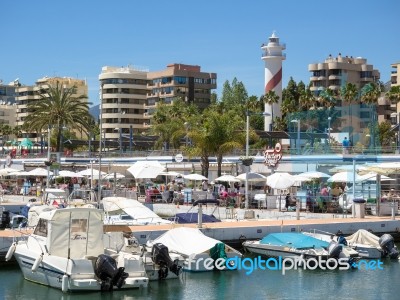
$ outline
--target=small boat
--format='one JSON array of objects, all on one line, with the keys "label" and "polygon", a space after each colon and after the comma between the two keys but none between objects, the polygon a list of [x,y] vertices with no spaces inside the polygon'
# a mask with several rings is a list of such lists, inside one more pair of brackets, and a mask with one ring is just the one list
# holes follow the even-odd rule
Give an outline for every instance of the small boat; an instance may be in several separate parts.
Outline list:
[{"label": "small boat", "polygon": [[361,257],[367,258],[376,259],[387,257],[394,259],[397,259],[399,255],[399,252],[394,242],[394,238],[389,234],[385,234],[379,237],[368,231],[363,229],[361,229],[346,238],[348,245],[359,252]]},{"label": "small boat", "polygon": [[258,241],[246,241],[243,243],[243,247],[250,252],[255,254],[268,256],[269,257],[297,257],[301,256],[306,260],[309,258],[316,258],[320,257],[326,259],[330,257],[327,249],[330,243],[300,233],[292,232],[287,233],[272,233],[267,235],[262,239]]},{"label": "small boat", "polygon": [[102,204],[105,214],[104,223],[108,225],[149,225],[170,224],[174,222],[164,219],[159,216],[150,209],[138,201],[136,200],[130,199],[123,197],[106,197],[102,199]]},{"label": "small boat", "polygon": [[[147,249],[152,249],[154,245],[160,243],[168,248],[170,254],[176,254],[182,257],[184,261],[183,266],[184,271],[196,272],[209,271],[216,269],[221,270],[228,270],[236,269],[237,258],[241,258],[243,256],[240,252],[216,239],[204,235],[199,229],[195,228],[180,227],[169,230],[159,237],[151,241],[148,241],[146,245]],[[229,263],[229,267],[226,267],[225,263]],[[218,262],[219,266],[216,265]]]},{"label": "small boat", "polygon": [[175,253],[171,253],[167,247],[160,243],[155,243],[148,253],[147,250],[146,245],[140,245],[138,241],[134,235],[129,233],[113,232],[105,232],[106,247],[113,248],[117,251],[122,251],[134,254],[141,255],[145,268],[149,280],[161,280],[178,278],[182,274],[184,260],[181,256]]},{"label": "small boat", "polygon": [[[198,223],[199,221],[199,216],[201,219],[201,223],[208,223],[221,222],[221,220],[217,218],[216,218],[214,214],[219,207],[219,202],[218,200],[210,199],[204,199],[200,200],[194,201],[192,207],[185,213],[179,213],[175,214],[175,216],[169,219],[179,224]],[[202,209],[202,205],[206,205],[209,204],[214,204],[215,206],[211,214],[207,214],[203,213]],[[198,206],[198,212],[191,212],[192,209],[197,206]]]},{"label": "small boat", "polygon": [[138,255],[116,250],[105,246],[103,230],[103,211],[95,208],[80,207],[50,210],[41,213],[37,224],[32,234],[28,235],[27,239],[16,242],[11,245],[6,256],[6,260],[15,257],[26,280],[60,289],[64,292],[83,291],[110,291],[114,289],[121,289],[147,287],[149,279],[146,274],[142,258]]},{"label": "small boat", "polygon": [[[385,234],[380,238],[372,233],[364,229],[360,229],[352,235],[345,238],[340,230],[336,234],[315,230],[312,232],[304,232],[304,234],[307,234],[324,241],[329,242],[333,240],[346,245],[344,248],[346,249],[349,247],[354,250],[358,252],[360,258],[374,259],[378,259],[383,258],[387,256],[394,259],[399,256],[399,252],[394,242],[393,237],[389,234]],[[343,242],[340,241],[341,238]]]}]

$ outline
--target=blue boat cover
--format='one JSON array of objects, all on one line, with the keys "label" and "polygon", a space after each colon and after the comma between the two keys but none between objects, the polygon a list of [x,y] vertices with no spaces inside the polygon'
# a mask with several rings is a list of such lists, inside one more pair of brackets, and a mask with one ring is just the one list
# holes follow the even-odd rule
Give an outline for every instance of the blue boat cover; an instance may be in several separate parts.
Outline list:
[{"label": "blue boat cover", "polygon": [[279,246],[284,246],[293,247],[297,249],[320,248],[327,248],[330,243],[315,238],[301,233],[289,232],[291,233],[273,233],[269,234],[263,238],[260,242],[260,244],[269,244]]},{"label": "blue boat cover", "polygon": [[[180,224],[191,223],[197,223],[198,221],[198,213],[177,213],[174,218],[170,218],[170,220],[175,219],[176,219],[176,222]],[[222,221],[216,218],[212,215],[202,214],[202,222],[207,223],[220,222]]]}]

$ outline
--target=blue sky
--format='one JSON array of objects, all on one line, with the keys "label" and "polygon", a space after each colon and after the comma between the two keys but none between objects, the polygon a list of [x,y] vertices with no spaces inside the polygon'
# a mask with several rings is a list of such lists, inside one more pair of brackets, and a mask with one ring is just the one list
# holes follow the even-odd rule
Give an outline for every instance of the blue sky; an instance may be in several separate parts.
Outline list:
[{"label": "blue sky", "polygon": [[303,0],[281,1],[259,0],[250,1],[204,0],[200,1],[178,0],[129,1],[77,0],[61,1],[38,0],[34,1],[1,1],[0,8],[1,12],[0,23],[2,40],[1,47],[0,79],[7,83],[17,78],[25,85],[33,85],[36,80],[45,76],[66,76],[86,79],[89,87],[89,100],[98,105],[98,76],[103,66],[124,66],[131,65],[147,68],[151,71],[163,70],[169,63],[179,63],[201,65],[202,71],[218,73],[218,92],[220,96],[223,83],[236,77],[243,82],[250,95],[262,96],[264,86],[264,64],[261,58],[261,44],[267,41],[273,30],[286,45],[287,60],[283,62],[283,86],[292,76],[298,83],[301,79],[308,84],[309,79],[308,64],[322,61],[330,54],[335,56],[340,52],[344,55],[364,57],[381,72],[381,80],[385,82],[390,79],[391,63],[400,61],[399,22],[400,1],[394,0],[371,1],[367,0],[343,1]]}]

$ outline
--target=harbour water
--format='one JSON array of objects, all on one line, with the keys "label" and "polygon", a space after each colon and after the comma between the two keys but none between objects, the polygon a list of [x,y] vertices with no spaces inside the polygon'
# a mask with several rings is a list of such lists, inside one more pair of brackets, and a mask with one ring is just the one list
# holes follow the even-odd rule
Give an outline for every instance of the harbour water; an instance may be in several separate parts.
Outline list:
[{"label": "harbour water", "polygon": [[200,299],[204,300],[213,299],[358,299],[397,299],[400,294],[400,286],[397,281],[400,276],[400,261],[384,259],[383,270],[367,270],[363,268],[359,270],[292,270],[283,275],[281,271],[261,270],[255,270],[250,276],[243,270],[232,271],[196,273],[183,273],[182,278],[178,280],[169,280],[158,282],[150,282],[149,287],[145,289],[118,291],[111,293],[84,293],[64,294],[59,290],[36,284],[25,280],[17,265],[0,267],[0,299],[22,299],[27,300],[32,299],[71,299],[75,300],[86,299],[116,300],[149,299]]}]

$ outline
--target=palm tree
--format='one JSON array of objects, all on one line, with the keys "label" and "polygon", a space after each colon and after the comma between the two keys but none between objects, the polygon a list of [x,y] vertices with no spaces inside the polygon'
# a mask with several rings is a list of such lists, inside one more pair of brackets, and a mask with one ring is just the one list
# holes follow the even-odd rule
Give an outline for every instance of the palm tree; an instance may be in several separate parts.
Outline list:
[{"label": "palm tree", "polygon": [[360,98],[361,102],[371,105],[373,104],[377,104],[379,98],[381,94],[381,90],[380,85],[373,83],[368,83],[368,84],[364,86],[361,90],[361,96]]},{"label": "palm tree", "polygon": [[[352,122],[351,107],[352,103],[358,99],[358,95],[359,93],[358,89],[356,85],[348,82],[344,87],[343,85],[340,91],[340,95],[344,101],[345,102],[347,102],[348,108],[348,114],[350,118],[349,135],[350,135],[349,139],[352,140],[352,131],[353,133]],[[343,108],[344,104],[342,101],[342,106]]]},{"label": "palm tree", "polygon": [[271,90],[266,93],[266,94],[262,96],[262,98],[265,104],[267,104],[271,106],[271,126],[270,130],[273,130],[274,128],[274,116],[273,105],[279,102],[279,97],[275,92],[274,90]]},{"label": "palm tree", "polygon": [[49,85],[48,89],[43,93],[40,94],[40,99],[28,104],[27,109],[29,114],[25,119],[25,124],[32,130],[37,130],[39,133],[46,129],[54,128],[56,131],[57,142],[56,140],[56,150],[58,153],[61,149],[61,141],[62,131],[64,127],[75,128],[83,127],[85,131],[89,131],[90,125],[88,123],[89,107],[90,103],[84,101],[88,97],[85,95],[76,95],[76,87],[65,87],[61,82],[57,81],[54,85]]},{"label": "palm tree", "polygon": [[400,86],[392,86],[388,92],[386,94],[393,103],[397,103],[400,102]]},{"label": "palm tree", "polygon": [[313,107],[315,107],[315,97],[313,93],[308,86],[307,88],[301,91],[300,93],[299,100],[300,110],[308,110]]}]

